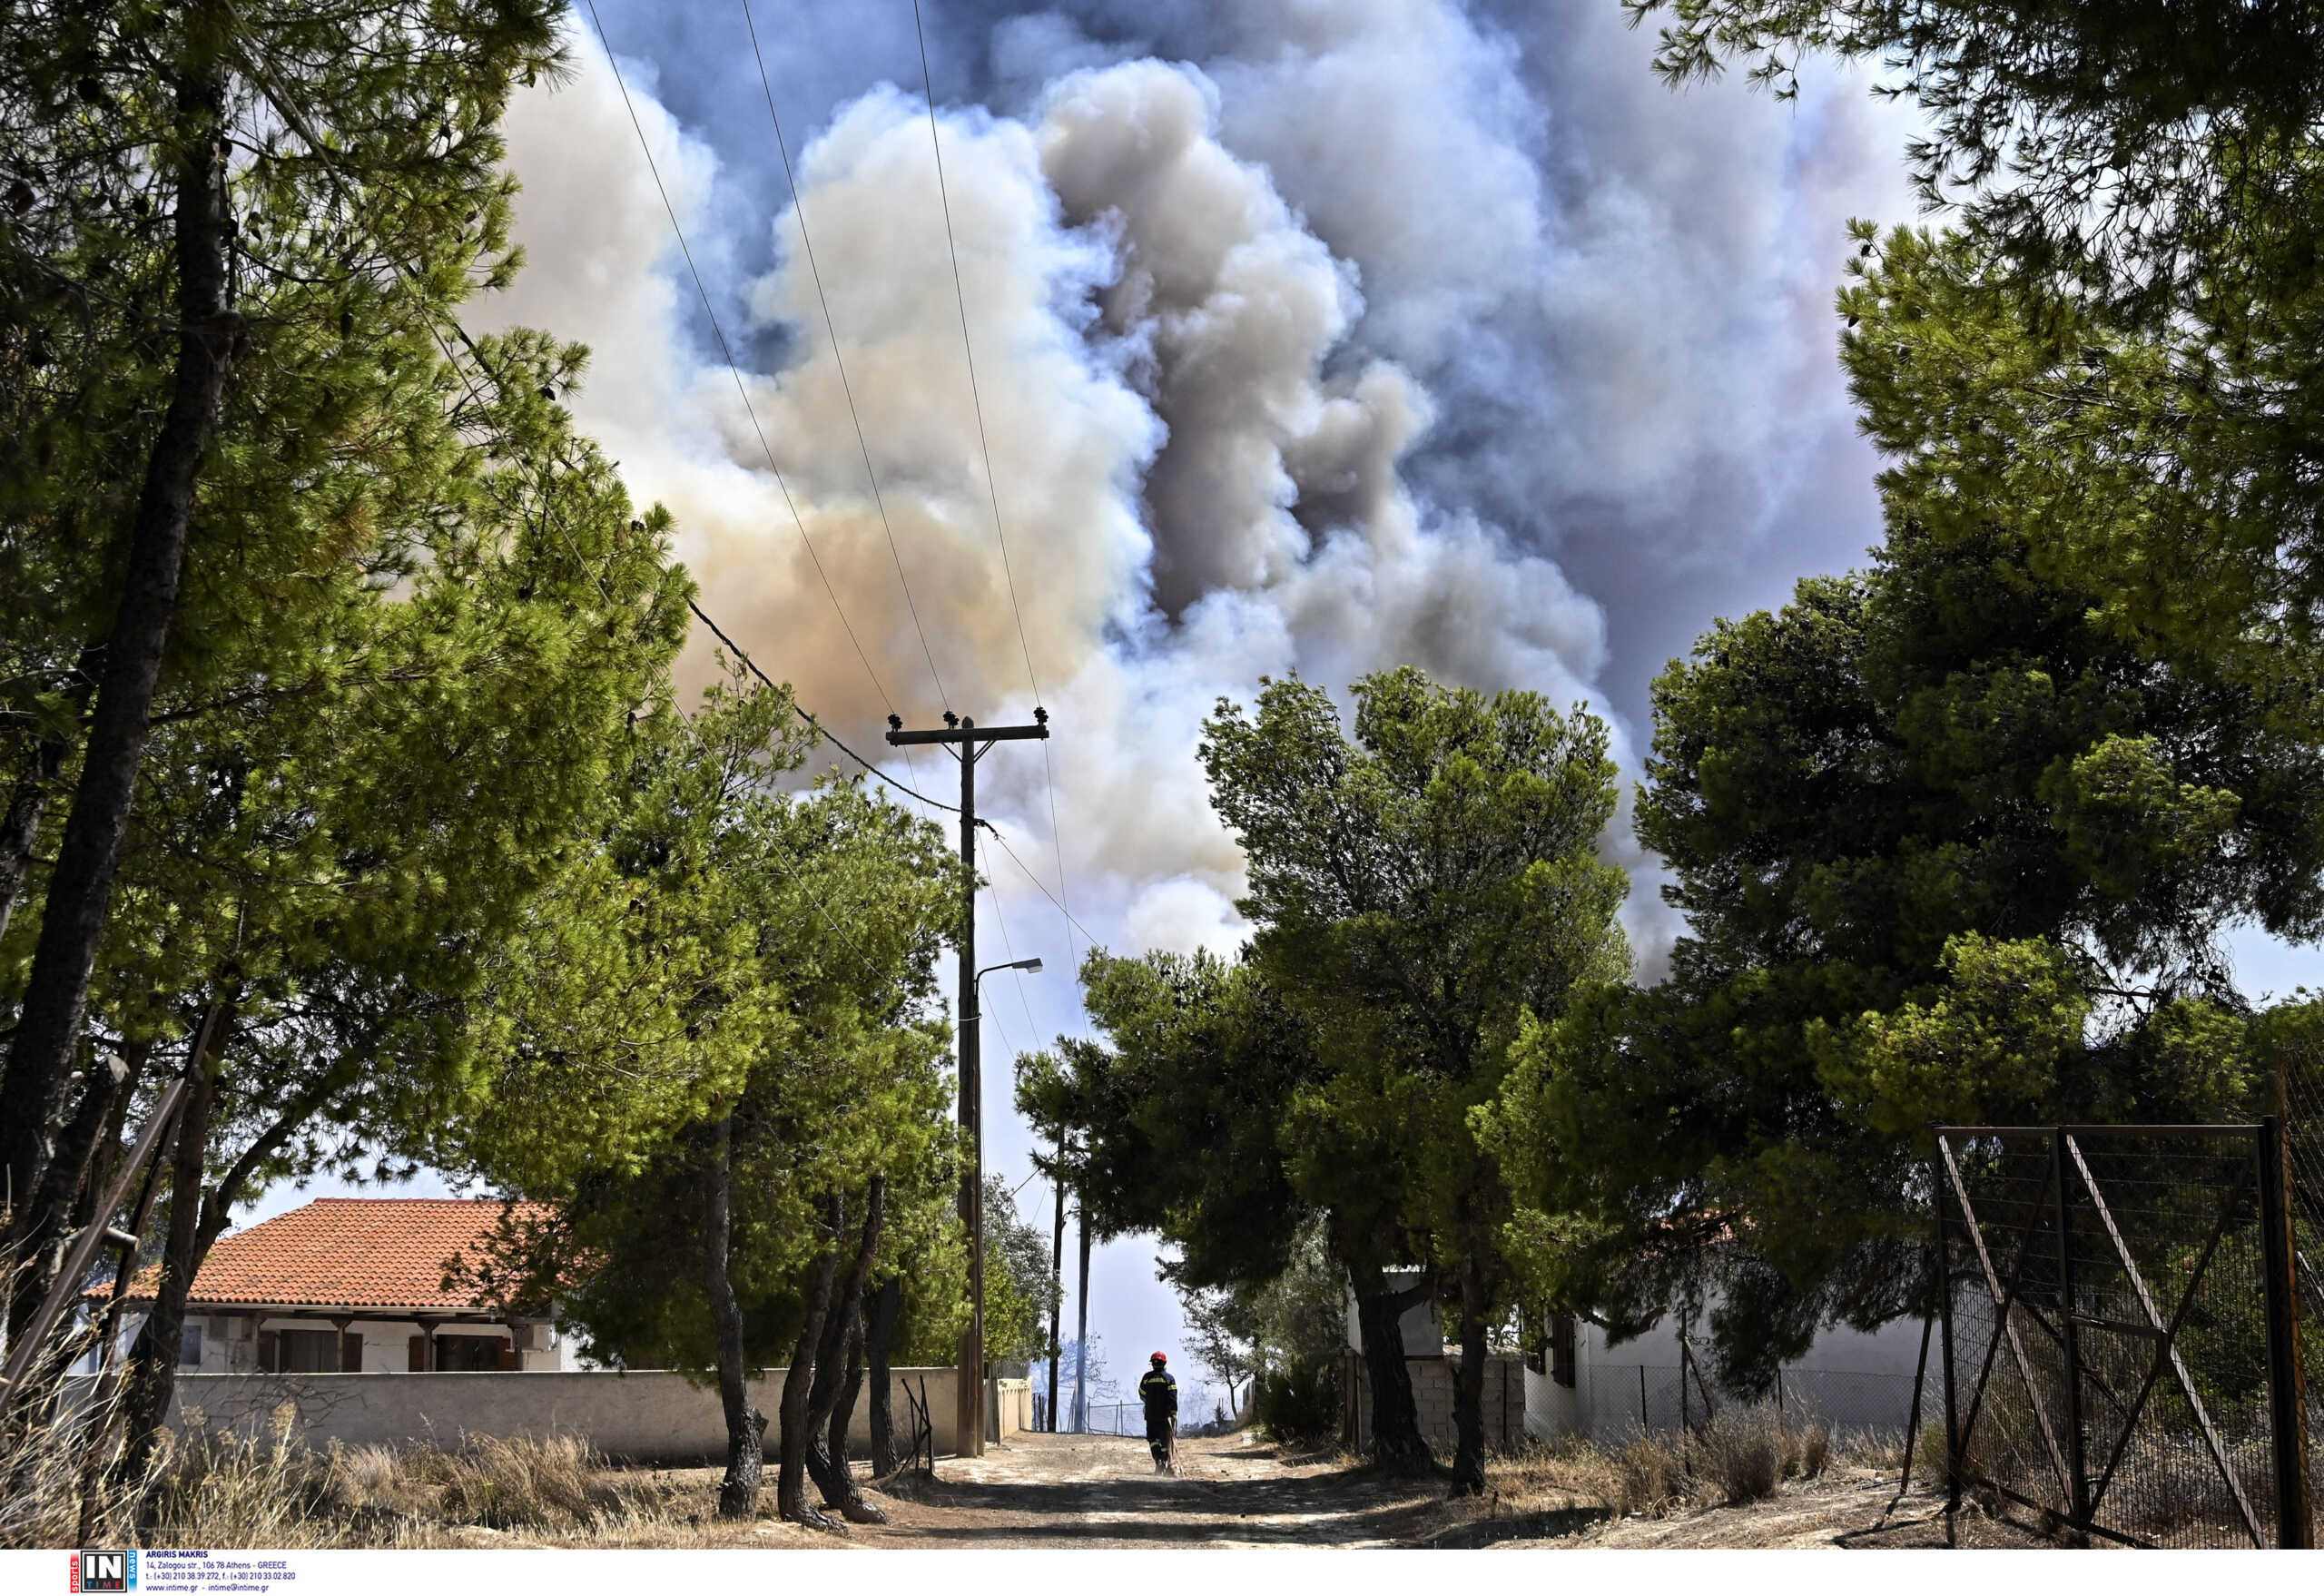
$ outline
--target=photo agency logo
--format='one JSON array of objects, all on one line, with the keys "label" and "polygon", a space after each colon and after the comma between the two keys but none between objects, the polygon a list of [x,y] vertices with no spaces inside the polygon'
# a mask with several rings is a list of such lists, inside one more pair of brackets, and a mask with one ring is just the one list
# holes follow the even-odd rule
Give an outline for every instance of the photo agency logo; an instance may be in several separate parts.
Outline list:
[{"label": "photo agency logo", "polygon": [[125,1593],[137,1590],[137,1552],[127,1550],[82,1550],[74,1556],[70,1590],[74,1592],[99,1592]]}]

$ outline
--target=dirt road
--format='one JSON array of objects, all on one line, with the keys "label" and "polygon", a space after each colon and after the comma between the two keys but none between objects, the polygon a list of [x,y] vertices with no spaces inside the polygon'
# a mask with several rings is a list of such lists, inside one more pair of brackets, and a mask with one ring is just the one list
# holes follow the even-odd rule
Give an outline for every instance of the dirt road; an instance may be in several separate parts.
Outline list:
[{"label": "dirt road", "polygon": [[1375,1482],[1348,1473],[1329,1463],[1286,1460],[1273,1446],[1241,1436],[1181,1440],[1177,1476],[1157,1475],[1144,1441],[1129,1437],[1023,1434],[979,1459],[942,1459],[937,1483],[912,1485],[910,1497],[880,1496],[894,1521],[887,1526],[858,1527],[853,1536],[861,1544],[901,1547],[1386,1546],[1403,1544],[1426,1528],[1441,1492],[1426,1483]]},{"label": "dirt road", "polygon": [[1932,1499],[1915,1494],[1882,1522],[1895,1481],[1851,1470],[1750,1507],[1693,1510],[1661,1519],[1610,1520],[1601,1508],[1490,1501],[1447,1504],[1440,1483],[1379,1480],[1336,1459],[1286,1457],[1270,1444],[1240,1435],[1181,1442],[1178,1476],[1156,1476],[1143,1442],[1132,1438],[1025,1435],[975,1460],[941,1460],[938,1481],[874,1496],[892,1516],[889,1525],[857,1527],[851,1540],[866,1548],[1401,1546],[1614,1547],[1695,1546],[1872,1547],[1943,1544]]}]

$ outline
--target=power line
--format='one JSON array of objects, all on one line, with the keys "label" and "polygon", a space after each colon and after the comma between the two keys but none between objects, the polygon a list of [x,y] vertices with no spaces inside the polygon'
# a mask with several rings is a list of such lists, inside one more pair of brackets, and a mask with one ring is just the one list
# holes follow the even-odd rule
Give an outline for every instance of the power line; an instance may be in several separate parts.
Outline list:
[{"label": "power line", "polygon": [[[1006,543],[1005,529],[976,371],[954,229],[949,207],[949,188],[943,170],[935,100],[920,0],[912,0],[916,40],[921,63],[931,142],[966,363],[997,540],[1029,679],[1037,704],[1042,697],[1031,658]],[[1059,881],[1056,901],[1070,927],[1076,924],[1064,901],[1068,894],[1060,828],[1059,823],[1053,762],[1046,743],[1043,748],[1045,777]],[[1067,940],[1070,955],[1070,930]]]},{"label": "power line", "polygon": [[[927,806],[954,813],[959,813],[958,806],[940,803],[892,778],[868,761],[823,726],[818,718],[793,702],[793,710],[824,739],[874,777]],[[720,627],[697,602],[689,598],[689,608],[761,683],[770,688],[779,687],[755,663],[745,650]]]},{"label": "power line", "polygon": [[[306,144],[327,173],[347,194],[351,187],[333,159],[330,147],[315,135],[297,112],[294,102],[276,89],[271,79],[256,62],[243,56],[243,62],[273,105]],[[506,379],[496,370],[461,323],[448,310],[431,306],[426,297],[418,292],[414,282],[415,271],[408,262],[391,260],[399,285],[427,318],[448,324],[475,362],[505,397],[509,388]],[[655,182],[679,240],[682,251],[685,251],[690,271],[694,271],[693,261],[666,193],[644,138],[643,132],[622,80],[593,1],[590,7],[602,44],[606,44],[608,64],[614,74]],[[798,704],[794,696],[792,701],[793,709],[823,739],[830,742],[871,773],[886,783],[910,794],[924,805],[935,803],[887,775],[861,756],[824,728],[819,721]],[[760,682],[773,690],[777,686],[732,639],[728,638],[695,601],[689,599],[689,609],[729,646]],[[863,652],[825,575],[825,587],[875,688],[892,713],[892,705]],[[470,399],[482,411],[483,402],[455,354],[444,344],[440,330],[431,325],[429,334],[441,350],[450,369],[458,378]],[[601,572],[589,566],[572,539],[569,531],[560,523],[557,527],[577,566],[587,574],[609,606],[613,597]],[[864,957],[862,947],[832,918],[827,905],[820,896],[813,899],[815,910],[836,936],[861,958]],[[726,347],[723,330],[719,330],[697,271],[694,277],[724,350]],[[793,516],[820,576],[823,569],[793,506]],[[729,352],[728,362],[755,431],[758,424]],[[775,468],[771,450],[767,450],[769,464],[781,486],[787,505],[791,503],[788,487],[783,484],[779,468]],[[543,493],[543,517],[545,524],[553,517],[546,495],[547,470],[545,467],[540,488]],[[576,469],[559,449],[556,459],[570,473]],[[799,882],[798,873],[786,868],[794,882]],[[759,435],[763,449],[766,447],[763,431]],[[950,806],[936,804],[950,811]]]},{"label": "power line", "polygon": [[[589,0],[589,10],[612,74],[652,178],[684,259],[704,310],[753,430],[807,552],[859,658],[888,713],[894,714],[895,706],[867,655],[838,598],[834,588],[808,534],[787,484],[776,462],[747,393],[741,373],[693,256],[665,186],[663,182],[642,127],[594,0]],[[918,614],[891,528],[888,535],[892,555],[896,558],[898,575],[916,631],[919,636],[940,699],[950,707],[943,685]],[[950,813],[958,813],[955,807],[938,803],[903,783],[895,782],[828,733],[814,717],[801,709],[800,714],[865,770],[924,804],[933,803]],[[883,527],[887,526],[887,518],[874,474],[872,481],[875,501],[879,506]],[[720,637],[742,657],[743,652],[720,631]],[[750,669],[763,682],[768,679],[743,655]],[[708,616],[695,605],[693,611],[708,624]],[[918,780],[917,773],[908,753],[905,761]],[[867,472],[871,470],[867,447],[865,451]],[[754,25],[752,30],[754,52],[756,48]],[[803,240],[805,235],[803,212],[802,218]],[[769,97],[771,113],[773,108],[770,89]],[[821,296],[821,284],[818,277],[818,292]],[[852,391],[849,399],[852,414]],[[746,5],[746,24],[749,19]],[[862,436],[859,423],[859,442]]]},{"label": "power line", "polygon": [[890,714],[895,707],[847,617],[801,517],[751,403],[741,373],[678,220],[615,57],[595,0],[586,0],[621,97],[709,322],[761,448],[812,563],[860,659]]},{"label": "power line", "polygon": [[995,825],[980,817],[979,822],[1032,884],[1057,907],[1071,927],[1078,930],[1093,949],[1099,945],[1099,940],[1075,918],[1063,903],[1013,851]]},{"label": "power line", "polygon": [[[986,876],[992,883],[991,900],[1004,944],[1004,949],[1012,963],[1016,959],[1011,937],[1008,928],[998,883],[990,870],[989,852],[985,851],[980,838],[979,848],[980,856],[984,862]],[[1024,988],[1022,970],[1012,970],[1011,975],[1027,1021],[1029,1042],[1038,1037],[1039,1028],[1033,1019]],[[990,823],[980,822],[990,831]]]},{"label": "power line", "polygon": [[906,601],[940,697],[947,709],[951,707],[917,611],[852,393],[808,230],[803,197],[793,171],[748,0],[743,0],[743,9],[786,179],[793,198],[793,212],[799,224],[803,247],[818,298],[837,369],[872,491]]}]

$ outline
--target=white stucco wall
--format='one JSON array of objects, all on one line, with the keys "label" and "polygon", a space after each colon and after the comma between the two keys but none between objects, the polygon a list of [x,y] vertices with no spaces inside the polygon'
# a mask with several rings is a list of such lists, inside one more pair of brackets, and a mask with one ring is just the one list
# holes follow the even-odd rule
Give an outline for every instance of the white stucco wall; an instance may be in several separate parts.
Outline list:
[{"label": "white stucco wall", "polygon": [[[1575,1381],[1571,1388],[1558,1384],[1548,1373],[1526,1372],[1527,1433],[1544,1440],[1578,1431],[1607,1443],[1638,1432],[1643,1404],[1648,1427],[1659,1430],[1678,1424],[1682,1414],[1701,1417],[1699,1391],[1689,1383],[1683,1403],[1679,1394],[1679,1323],[1669,1315],[1637,1337],[1611,1345],[1603,1328],[1584,1323],[1577,1326]],[[1784,1364],[1787,1404],[1812,1409],[1846,1428],[1902,1427],[1909,1411],[1912,1381],[1919,1357],[1922,1326],[1919,1320],[1900,1320],[1870,1334],[1836,1327],[1820,1333],[1803,1357]],[[1705,1341],[1698,1325],[1695,1343],[1699,1353]],[[1713,1399],[1726,1400],[1713,1380]]]},{"label": "white stucco wall", "polygon": [[[264,1331],[335,1332],[328,1319],[189,1313],[185,1323],[202,1332],[202,1354],[198,1365],[180,1365],[189,1374],[258,1374],[257,1335]],[[363,1337],[360,1373],[401,1373],[409,1371],[410,1337],[421,1333],[419,1323],[398,1321],[354,1321],[348,1327]],[[565,1368],[563,1338],[552,1324],[527,1321],[516,1331],[517,1368],[529,1372]],[[511,1327],[502,1324],[438,1325],[439,1335],[477,1335],[506,1341],[512,1338]],[[143,1325],[143,1314],[124,1314],[119,1345],[125,1353]],[[93,1364],[84,1357],[81,1366],[84,1371]]]},{"label": "white stucco wall", "polygon": [[[617,1460],[695,1463],[723,1459],[726,1436],[717,1392],[669,1372],[559,1371],[529,1373],[181,1374],[168,1420],[173,1429],[201,1426],[254,1433],[270,1433],[289,1407],[292,1438],[310,1447],[428,1444],[454,1447],[468,1436],[547,1438],[573,1434]],[[931,1367],[892,1372],[893,1411],[900,1433],[909,1435],[910,1421],[903,1385],[917,1398],[924,1384],[939,1452],[953,1452],[953,1370]],[[992,1404],[999,1440],[1019,1432],[1029,1420],[1029,1395],[1021,1382],[1002,1382]],[[783,1369],[763,1371],[752,1384],[752,1403],[769,1416],[778,1413]],[[869,1453],[869,1403],[859,1399],[850,1436],[852,1450]]]}]

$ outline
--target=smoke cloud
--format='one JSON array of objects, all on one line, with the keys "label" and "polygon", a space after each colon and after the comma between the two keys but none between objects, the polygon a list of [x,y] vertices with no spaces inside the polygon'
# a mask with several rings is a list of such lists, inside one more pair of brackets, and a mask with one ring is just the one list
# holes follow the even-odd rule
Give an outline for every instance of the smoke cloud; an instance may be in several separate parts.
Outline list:
[{"label": "smoke cloud", "polygon": [[[1001,1059],[1080,1023],[1070,972],[1086,942],[1042,893],[1068,897],[1077,923],[1117,949],[1236,947],[1242,861],[1211,811],[1194,752],[1212,704],[1293,669],[1332,687],[1402,661],[1478,687],[1523,686],[1610,714],[1625,769],[1638,770],[1650,678],[1716,616],[1780,600],[1798,575],[1851,565],[1878,528],[1871,465],[1839,384],[1830,308],[1848,216],[1907,217],[1900,119],[1841,74],[1780,107],[1732,84],[1668,93],[1610,0],[1068,0],[1051,8],[923,0],[944,166],[940,192],[910,4],[823,5],[754,14],[799,187],[793,202],[743,19],[730,4],[600,0],[637,114],[742,378],[729,371],[596,37],[576,35],[573,81],[520,96],[507,125],[527,270],[476,320],[542,326],[593,347],[592,372],[569,402],[641,497],[669,505],[708,610],[831,727],[870,753],[891,710],[923,725],[947,706],[987,723],[1051,711],[1052,742],[1003,745],[980,767],[980,806],[1001,826],[978,929],[988,961],[1041,953],[1049,974],[984,984],[991,1161],[1019,1160]],[[1144,1345],[1176,1316],[1136,1243],[1100,1249],[1097,1328]],[[1624,806],[1604,845],[1636,883],[1627,919],[1646,974],[1657,974],[1674,930]],[[955,768],[926,754],[889,771],[950,802]],[[689,682],[709,675],[708,638],[688,653]]]},{"label": "smoke cloud", "polygon": [[[822,12],[766,42],[799,189],[786,187],[739,18],[718,7],[606,8],[636,110],[743,376],[726,369],[595,37],[576,39],[576,79],[520,99],[508,128],[528,270],[487,313],[584,339],[596,366],[573,403],[641,494],[670,504],[711,612],[830,724],[873,747],[886,713],[924,724],[946,706],[990,722],[1048,706],[1058,737],[986,762],[980,795],[1015,852],[1098,935],[1123,946],[1234,946],[1240,858],[1210,812],[1192,752],[1212,703],[1292,669],[1333,686],[1400,661],[1480,687],[1522,685],[1611,714],[1625,765],[1636,769],[1648,678],[1714,616],[1779,598],[1798,573],[1847,564],[1877,523],[1833,360],[1828,303],[1848,214],[1901,215],[1897,130],[1846,81],[1788,111],[1730,87],[1675,96],[1656,84],[1613,5],[1468,7],[1445,0],[1269,0],[1134,6],[1097,1],[1049,11],[931,6],[943,187],[909,31],[879,18],[842,38]],[[991,861],[1016,933],[1068,961],[1078,942],[1005,856]],[[1641,880],[1630,924],[1650,969],[1672,930],[1624,823],[1606,843]],[[949,799],[952,767],[926,756],[897,774]]]}]

